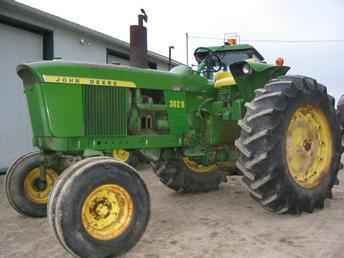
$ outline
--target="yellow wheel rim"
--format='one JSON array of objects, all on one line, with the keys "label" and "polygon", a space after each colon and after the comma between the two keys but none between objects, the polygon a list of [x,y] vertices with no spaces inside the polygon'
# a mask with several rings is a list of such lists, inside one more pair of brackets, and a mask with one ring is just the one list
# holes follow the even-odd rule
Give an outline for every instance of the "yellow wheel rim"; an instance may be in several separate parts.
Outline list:
[{"label": "yellow wheel rim", "polygon": [[134,206],[133,201],[129,193],[125,189],[118,185],[114,184],[106,184],[98,187],[88,195],[82,206],[82,223],[89,235],[98,240],[110,240],[115,238],[122,234],[127,229],[131,222],[133,217],[133,208]]},{"label": "yellow wheel rim", "polygon": [[52,190],[55,183],[58,177],[58,175],[56,171],[52,169],[47,169],[46,180],[47,181],[43,182],[40,179],[40,172],[41,172],[40,168],[36,168],[32,170],[31,170],[25,178],[24,181],[24,192],[28,199],[34,203],[39,204],[47,204],[49,195]]},{"label": "yellow wheel rim", "polygon": [[317,107],[308,105],[297,109],[294,113],[289,123],[287,134],[286,149],[286,153],[289,172],[295,181],[301,186],[305,188],[313,188],[319,185],[321,181],[321,179],[329,173],[333,151],[332,134],[328,119],[322,111]]},{"label": "yellow wheel rim", "polygon": [[125,162],[129,160],[130,154],[128,151],[121,149],[117,150],[114,150],[113,153],[113,157],[118,160]]},{"label": "yellow wheel rim", "polygon": [[198,173],[207,173],[217,169],[217,166],[213,164],[211,165],[204,165],[196,162],[196,161],[189,159],[191,158],[185,157],[184,156],[183,160],[186,166],[191,170]]}]

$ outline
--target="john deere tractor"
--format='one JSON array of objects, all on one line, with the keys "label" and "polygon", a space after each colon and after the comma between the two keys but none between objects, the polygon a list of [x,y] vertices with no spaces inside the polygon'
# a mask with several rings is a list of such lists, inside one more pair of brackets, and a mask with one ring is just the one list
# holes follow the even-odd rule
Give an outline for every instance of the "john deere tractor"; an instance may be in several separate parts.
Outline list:
[{"label": "john deere tractor", "polygon": [[33,129],[33,143],[40,151],[20,156],[8,170],[6,184],[7,196],[11,205],[20,213],[28,216],[41,217],[47,214],[54,233],[66,250],[75,256],[97,258],[118,256],[132,248],[139,240],[146,228],[150,215],[150,200],[148,191],[141,177],[133,167],[113,157],[113,153],[138,153],[150,163],[162,183],[174,191],[185,193],[207,192],[218,189],[228,176],[241,174],[250,195],[264,208],[277,214],[311,212],[317,208],[323,208],[325,199],[331,196],[331,190],[336,181],[340,155],[339,129],[334,108],[334,99],[327,94],[326,87],[309,77],[286,75],[289,68],[279,60],[278,64],[267,64],[259,53],[251,45],[224,45],[219,47],[199,48],[195,49],[195,57],[199,64],[197,71],[182,64],[168,72],[120,66],[53,61],[19,65],[17,71],[23,82]]}]

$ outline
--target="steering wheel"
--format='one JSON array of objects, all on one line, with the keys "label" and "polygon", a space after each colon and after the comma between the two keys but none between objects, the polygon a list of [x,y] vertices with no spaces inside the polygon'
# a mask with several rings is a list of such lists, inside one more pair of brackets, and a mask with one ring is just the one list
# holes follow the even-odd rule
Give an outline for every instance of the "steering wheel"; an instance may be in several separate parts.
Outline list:
[{"label": "steering wheel", "polygon": [[[221,70],[223,66],[223,63],[220,57],[214,52],[210,49],[205,47],[199,47],[194,51],[194,55],[196,60],[200,65],[201,70],[205,70],[208,72],[217,72]],[[200,53],[199,52],[207,53],[207,55],[203,58],[202,58],[196,53]]]}]

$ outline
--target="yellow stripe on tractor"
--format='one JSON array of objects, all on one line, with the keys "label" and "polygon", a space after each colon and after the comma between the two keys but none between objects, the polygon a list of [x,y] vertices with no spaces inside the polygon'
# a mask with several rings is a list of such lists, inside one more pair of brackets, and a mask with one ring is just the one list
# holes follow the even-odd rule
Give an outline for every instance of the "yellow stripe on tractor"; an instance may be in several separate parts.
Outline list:
[{"label": "yellow stripe on tractor", "polygon": [[79,77],[61,76],[49,75],[43,75],[43,78],[44,82],[53,83],[69,84],[80,85],[93,85],[104,86],[117,87],[136,88],[136,84],[134,82],[130,81],[113,80],[107,79]]}]

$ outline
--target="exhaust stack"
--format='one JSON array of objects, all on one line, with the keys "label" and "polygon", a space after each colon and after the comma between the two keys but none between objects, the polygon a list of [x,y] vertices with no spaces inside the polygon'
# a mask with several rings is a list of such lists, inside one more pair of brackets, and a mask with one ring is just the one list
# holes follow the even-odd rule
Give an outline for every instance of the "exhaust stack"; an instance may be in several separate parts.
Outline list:
[{"label": "exhaust stack", "polygon": [[147,68],[148,66],[147,53],[147,28],[143,25],[145,24],[143,23],[148,21],[148,17],[144,10],[145,9],[141,9],[141,14],[138,15],[138,25],[131,25],[130,28],[130,66],[138,67],[143,68]]}]

